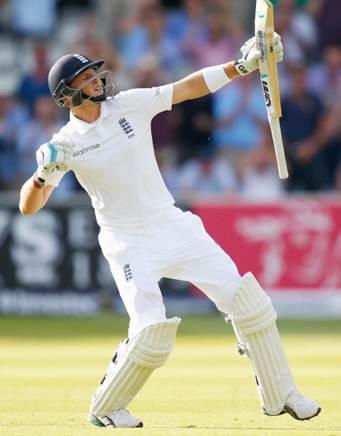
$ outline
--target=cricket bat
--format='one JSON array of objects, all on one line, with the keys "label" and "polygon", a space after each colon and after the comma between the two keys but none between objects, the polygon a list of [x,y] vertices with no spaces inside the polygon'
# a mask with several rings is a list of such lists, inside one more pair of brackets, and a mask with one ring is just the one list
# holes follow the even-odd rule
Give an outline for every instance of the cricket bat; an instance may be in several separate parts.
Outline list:
[{"label": "cricket bat", "polygon": [[270,0],[256,0],[255,27],[256,44],[261,53],[259,64],[259,70],[266,108],[273,141],[275,152],[279,176],[282,180],[288,178],[288,172],[279,120],[282,115],[277,66],[275,58],[273,43],[274,25],[274,16],[273,5]]}]

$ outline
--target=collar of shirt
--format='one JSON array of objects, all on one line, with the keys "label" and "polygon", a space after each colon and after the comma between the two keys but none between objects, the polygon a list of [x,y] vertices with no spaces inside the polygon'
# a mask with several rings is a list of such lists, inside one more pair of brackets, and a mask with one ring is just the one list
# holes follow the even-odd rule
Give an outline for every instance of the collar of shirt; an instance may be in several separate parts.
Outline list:
[{"label": "collar of shirt", "polygon": [[100,124],[103,119],[109,115],[111,111],[110,110],[109,105],[106,101],[102,103],[101,104],[100,110],[101,109],[100,115],[97,120],[91,123],[86,122],[78,118],[70,111],[70,121],[71,123],[75,128],[79,134],[83,134],[85,133],[92,128],[96,127],[99,123]]}]

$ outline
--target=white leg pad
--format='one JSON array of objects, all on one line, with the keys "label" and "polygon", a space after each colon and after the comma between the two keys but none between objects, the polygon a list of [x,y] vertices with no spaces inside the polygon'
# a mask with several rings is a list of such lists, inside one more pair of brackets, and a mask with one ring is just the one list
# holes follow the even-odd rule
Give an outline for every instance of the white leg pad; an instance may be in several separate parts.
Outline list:
[{"label": "white leg pad", "polygon": [[107,415],[116,410],[124,408],[129,404],[145,383],[155,368],[162,366],[166,361],[173,348],[176,336],[177,328],[181,321],[180,318],[175,317],[160,323],[151,325],[142,330],[138,335],[129,341],[122,342],[115,357],[108,367],[107,373],[97,390],[91,402],[90,409],[90,413],[98,417],[102,417]]},{"label": "white leg pad", "polygon": [[282,412],[289,394],[296,388],[282,344],[276,324],[277,315],[269,298],[251,272],[242,277],[241,286],[234,296],[233,311],[231,315],[231,321],[238,340],[251,361],[256,377],[258,393],[260,397],[262,409],[266,414],[277,415]]}]

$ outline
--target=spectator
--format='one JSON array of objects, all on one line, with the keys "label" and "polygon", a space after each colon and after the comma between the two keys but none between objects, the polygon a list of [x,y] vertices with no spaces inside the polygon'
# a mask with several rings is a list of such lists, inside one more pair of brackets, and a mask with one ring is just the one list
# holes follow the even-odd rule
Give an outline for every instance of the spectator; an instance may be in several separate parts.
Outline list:
[{"label": "spectator", "polygon": [[94,0],[96,11],[96,26],[99,36],[104,39],[109,40],[118,36],[121,29],[124,25],[126,13],[131,10],[136,2],[136,0]]},{"label": "spectator", "polygon": [[37,144],[42,144],[49,140],[54,132],[61,127],[61,122],[57,119],[58,109],[52,99],[48,96],[39,96],[34,103],[33,112],[34,117],[22,125],[18,132],[18,150],[20,154],[19,180],[18,183],[20,183],[34,173],[36,166],[36,159],[35,152],[37,148]]},{"label": "spectator", "polygon": [[118,0],[118,6],[120,3],[123,8],[121,19],[119,23],[118,28],[119,33],[123,35],[133,30],[143,24],[145,12],[151,9],[156,8],[160,8],[161,4],[160,0]]},{"label": "spectator", "polygon": [[229,23],[226,22],[226,17],[223,10],[220,8],[210,9],[207,18],[207,32],[198,39],[196,35],[189,35],[186,44],[186,49],[193,61],[194,69],[202,68],[210,65],[214,65],[222,63],[227,59],[236,57],[236,54],[242,42],[240,29],[231,23],[231,18]]},{"label": "spectator", "polygon": [[208,198],[225,196],[235,193],[237,185],[235,172],[232,166],[225,161],[220,155],[215,153],[212,149],[208,148],[201,151],[200,159],[193,159],[185,163],[179,171],[178,188],[177,198],[183,200],[188,201],[192,200],[197,196]]},{"label": "spectator", "polygon": [[189,37],[200,40],[206,33],[205,9],[203,0],[184,0],[183,4],[183,8],[169,14],[167,21],[167,35],[180,46],[184,40]]},{"label": "spectator", "polygon": [[18,158],[16,160],[16,124],[14,123],[15,117],[13,117],[13,98],[9,95],[2,93],[0,96],[0,189],[2,190],[11,188],[16,176]]},{"label": "spectator", "polygon": [[179,62],[181,69],[178,76],[183,76],[193,71],[194,67],[193,66],[194,60],[191,51],[187,48],[191,46],[193,41],[198,44],[206,38],[207,38],[207,24],[205,14],[205,9],[203,0],[183,0],[183,8],[182,8],[170,13],[167,18],[166,31],[167,36],[175,45],[179,58]]},{"label": "spectator", "polygon": [[140,24],[121,38],[120,47],[120,51],[123,61],[125,67],[132,71],[142,62],[144,58],[148,58],[152,56],[158,59],[160,64],[160,68],[168,75],[167,81],[171,81],[179,76],[183,69],[182,63],[183,61],[180,54],[177,50],[175,44],[167,36],[164,30],[165,28],[164,14],[160,6],[147,7],[143,12]]},{"label": "spectator", "polygon": [[56,14],[56,0],[35,0],[31,2],[27,0],[11,0],[10,4],[12,11],[12,17],[13,29],[19,36],[37,37],[41,38],[50,36],[55,28],[57,15]]},{"label": "spectator", "polygon": [[0,0],[0,33],[4,33],[9,31],[10,29],[9,24],[10,18],[10,6],[8,1],[6,0]]},{"label": "spectator", "polygon": [[97,23],[93,15],[86,14],[81,20],[81,25],[77,36],[71,47],[70,52],[77,52],[82,53],[91,58],[100,58],[104,60],[104,68],[109,70],[112,74],[115,85],[119,90],[123,86],[130,86],[129,78],[126,77],[127,75],[123,73],[121,60],[118,52],[110,42],[97,36]]},{"label": "spectator", "polygon": [[330,187],[333,189],[341,190],[341,122],[340,124],[341,116],[341,101],[339,98],[330,108],[328,112],[328,130],[329,138],[325,147],[325,152],[329,178]]},{"label": "spectator", "polygon": [[243,82],[236,80],[227,87],[214,94],[213,99],[214,128],[213,135],[214,143],[220,150],[224,150],[228,159],[230,159],[233,165],[239,166],[241,160],[246,153],[254,149],[261,139],[261,127],[263,123],[267,122],[267,119],[262,91],[256,75],[251,75],[244,78]]},{"label": "spectator", "polygon": [[41,96],[50,96],[47,80],[47,78],[49,67],[47,59],[47,46],[45,42],[41,41],[37,41],[34,45],[34,71],[23,76],[23,77],[19,86],[18,91],[19,98],[26,104],[31,114],[33,113],[33,106],[35,105],[35,101]]},{"label": "spectator", "polygon": [[283,108],[282,130],[286,145],[287,155],[290,166],[290,177],[288,180],[288,187],[289,191],[297,190],[316,191],[328,188],[328,176],[325,155],[322,148],[327,139],[327,120],[325,110],[320,99],[309,91],[307,87],[306,74],[306,67],[297,65],[291,68],[291,73],[290,77],[292,82],[290,95],[283,101],[282,110]]},{"label": "spectator", "polygon": [[[158,148],[159,149],[166,147],[175,147],[177,139],[179,120],[179,112],[175,109],[173,110],[160,113],[152,119],[152,133]],[[135,70],[132,76],[132,87],[139,88],[149,88],[166,82],[166,78],[161,68],[157,58],[151,55],[142,59],[139,66]]]},{"label": "spectator", "polygon": [[339,45],[333,45],[326,47],[323,53],[323,57],[321,62],[311,67],[307,74],[308,86],[314,94],[319,96],[328,107],[332,106],[341,100],[341,44]]},{"label": "spectator", "polygon": [[319,42],[322,49],[329,45],[341,45],[341,28],[340,24],[341,10],[341,4],[340,0],[318,0],[313,2],[315,7],[315,12],[319,33]]},{"label": "spectator", "polygon": [[266,201],[271,200],[276,200],[284,194],[284,186],[278,176],[277,168],[272,140],[270,130],[268,126],[264,126],[262,130],[262,139],[255,148],[255,149],[245,156],[240,171],[240,195],[244,198],[254,200]]},{"label": "spectator", "polygon": [[295,8],[295,0],[282,0],[279,4],[276,13],[276,29],[279,34],[281,34],[285,51],[285,55],[287,63],[301,63],[308,58],[312,58],[317,46],[318,40],[318,35],[315,22],[311,16],[306,13],[304,9],[299,9]]},{"label": "spectator", "polygon": [[212,108],[213,98],[211,94],[194,101],[187,101],[181,104],[176,110],[181,114],[180,123],[180,127],[178,136],[181,146],[179,150],[179,158],[181,162],[196,157],[205,149],[214,147],[212,139],[212,131],[214,123],[213,114],[213,106]]},{"label": "spectator", "polygon": [[327,108],[328,132],[328,140],[325,146],[324,155],[326,161],[329,187],[332,189],[336,188],[341,189],[341,130],[340,126],[341,112],[341,45],[336,45],[325,46],[323,54],[322,62],[310,68],[308,75],[308,86],[323,102]]},{"label": "spectator", "polygon": [[12,92],[7,88],[3,89],[0,89],[0,188],[8,190],[15,189],[17,188],[16,181],[19,160],[18,157],[17,140],[19,128],[30,118],[28,112],[14,97],[14,91]]}]

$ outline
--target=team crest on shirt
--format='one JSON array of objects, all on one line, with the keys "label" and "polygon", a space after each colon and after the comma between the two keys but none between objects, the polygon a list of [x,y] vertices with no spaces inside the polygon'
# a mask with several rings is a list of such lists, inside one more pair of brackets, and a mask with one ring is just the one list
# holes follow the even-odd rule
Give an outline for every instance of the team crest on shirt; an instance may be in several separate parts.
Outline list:
[{"label": "team crest on shirt", "polygon": [[131,269],[130,264],[125,264],[123,268],[123,273],[124,271],[125,278],[127,282],[131,280],[132,280],[133,277]]},{"label": "team crest on shirt", "polygon": [[129,139],[133,138],[135,135],[134,131],[129,121],[128,122],[126,118],[120,118],[118,122],[120,126]]}]

